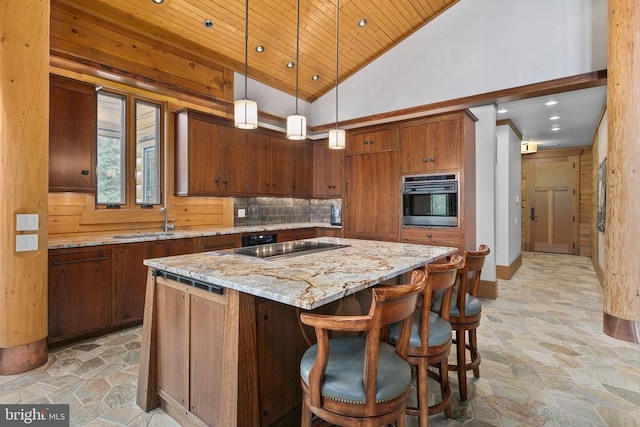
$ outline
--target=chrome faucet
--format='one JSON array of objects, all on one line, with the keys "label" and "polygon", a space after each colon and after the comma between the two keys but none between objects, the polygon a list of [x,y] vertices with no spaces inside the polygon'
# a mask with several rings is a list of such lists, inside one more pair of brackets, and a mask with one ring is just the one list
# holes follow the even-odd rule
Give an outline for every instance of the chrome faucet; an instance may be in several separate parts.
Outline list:
[{"label": "chrome faucet", "polygon": [[[160,212],[164,214],[164,223],[161,227],[164,233],[168,233],[169,230],[172,230],[176,228],[175,220],[173,219],[169,220],[168,217],[168,213],[166,207],[160,207]],[[171,221],[171,224],[168,222]]]}]

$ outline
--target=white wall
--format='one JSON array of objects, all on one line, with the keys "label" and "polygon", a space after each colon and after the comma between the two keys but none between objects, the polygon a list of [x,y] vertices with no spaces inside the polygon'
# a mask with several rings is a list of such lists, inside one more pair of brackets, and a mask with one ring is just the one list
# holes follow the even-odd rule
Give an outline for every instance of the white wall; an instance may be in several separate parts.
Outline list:
[{"label": "white wall", "polygon": [[[340,84],[339,119],[345,120],[524,85],[604,69],[607,63],[607,0],[461,0],[444,13],[373,62]],[[310,123],[316,125],[335,121],[335,98],[332,90],[313,103],[310,112]]]},{"label": "white wall", "polygon": [[497,152],[496,178],[496,263],[500,266],[509,266],[517,259],[521,252],[521,226],[520,222],[521,208],[521,168],[520,139],[509,125],[501,125],[496,128]]},{"label": "white wall", "polygon": [[469,110],[478,118],[476,124],[476,245],[487,244],[492,251],[487,258],[482,273],[481,280],[496,281],[496,229],[495,225],[496,215],[496,196],[495,192],[496,186],[495,168],[496,162],[496,108],[491,105]]}]

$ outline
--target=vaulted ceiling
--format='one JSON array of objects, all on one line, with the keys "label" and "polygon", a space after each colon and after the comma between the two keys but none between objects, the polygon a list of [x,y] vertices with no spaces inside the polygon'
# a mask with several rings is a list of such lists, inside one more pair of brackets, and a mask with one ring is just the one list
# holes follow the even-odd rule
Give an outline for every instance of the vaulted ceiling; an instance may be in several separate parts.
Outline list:
[{"label": "vaulted ceiling", "polygon": [[[63,3],[91,14],[145,34],[150,37],[171,45],[188,46],[228,69],[244,73],[245,61],[245,0],[166,0],[159,4],[151,0],[57,0]],[[340,0],[339,50],[339,79],[342,81],[381,55],[451,6],[459,0]],[[248,74],[251,78],[292,95],[296,93],[296,68],[288,68],[287,63],[296,61],[296,0],[249,0]],[[336,75],[336,0],[300,0],[298,92],[300,99],[312,102],[334,87]],[[363,28],[357,24],[364,18],[368,22]],[[262,54],[255,51],[258,46],[264,46]],[[208,26],[203,23],[208,20],[213,24]]]}]

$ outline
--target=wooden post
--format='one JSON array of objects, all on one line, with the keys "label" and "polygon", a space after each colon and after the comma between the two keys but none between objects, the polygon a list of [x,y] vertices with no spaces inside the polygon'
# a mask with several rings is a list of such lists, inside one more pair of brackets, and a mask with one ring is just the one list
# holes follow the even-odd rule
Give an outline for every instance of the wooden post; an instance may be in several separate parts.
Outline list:
[{"label": "wooden post", "polygon": [[[0,241],[0,264],[2,272],[0,280],[0,375],[14,374],[32,369],[47,362],[46,336],[47,332],[47,242],[48,172],[49,72],[49,0],[0,0],[0,108]],[[16,217],[18,213],[39,214],[38,231],[16,231]],[[16,253],[16,235],[38,233],[38,250]]]},{"label": "wooden post", "polygon": [[613,337],[627,341],[640,342],[640,263],[638,259],[638,249],[640,242],[640,227],[638,223],[638,213],[640,209],[640,21],[640,3],[635,0],[609,0],[608,97],[607,101],[608,121],[608,142],[606,184],[605,265],[604,302],[604,332]]}]

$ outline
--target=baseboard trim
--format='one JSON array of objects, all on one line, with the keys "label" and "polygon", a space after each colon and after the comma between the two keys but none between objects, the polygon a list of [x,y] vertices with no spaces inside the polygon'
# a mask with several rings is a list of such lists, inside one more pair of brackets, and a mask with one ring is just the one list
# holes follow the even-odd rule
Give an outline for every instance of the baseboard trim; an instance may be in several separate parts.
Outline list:
[{"label": "baseboard trim", "polygon": [[480,298],[497,299],[498,293],[498,281],[491,281],[481,280],[479,286],[479,290],[478,295]]},{"label": "baseboard trim", "polygon": [[522,265],[522,252],[516,259],[515,259],[511,265],[507,266],[496,265],[496,275],[497,279],[506,280],[510,280],[517,271]]}]

